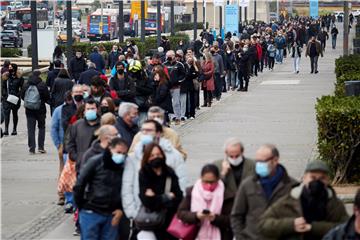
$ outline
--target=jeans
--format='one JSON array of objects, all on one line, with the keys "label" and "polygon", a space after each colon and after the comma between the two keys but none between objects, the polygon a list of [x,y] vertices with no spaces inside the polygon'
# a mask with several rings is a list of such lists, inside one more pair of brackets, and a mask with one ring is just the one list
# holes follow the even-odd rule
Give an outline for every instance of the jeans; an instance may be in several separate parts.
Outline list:
[{"label": "jeans", "polygon": [[277,49],[276,52],[276,61],[282,63],[283,61],[284,49]]},{"label": "jeans", "polygon": [[318,71],[318,60],[319,56],[313,56],[315,57],[310,57],[311,63],[311,73]]},{"label": "jeans", "polygon": [[38,130],[39,128],[38,137],[38,149],[43,151],[44,147],[45,135],[45,124],[46,114],[36,114],[38,115],[28,114],[30,115],[26,115],[27,121],[28,139],[28,143],[29,151],[34,152],[36,148],[35,135],[36,121],[38,124]]},{"label": "jeans", "polygon": [[336,41],[337,41],[336,37],[332,37],[332,48],[335,49],[336,47]]},{"label": "jeans", "polygon": [[186,109],[187,97],[187,93],[180,93],[180,105],[181,113],[180,117],[183,118],[185,117],[186,113]]},{"label": "jeans", "polygon": [[181,107],[180,92],[180,88],[175,88],[170,90],[172,98],[172,104],[174,113],[174,117],[178,120],[180,120],[181,114]]},{"label": "jeans", "polygon": [[98,240],[102,239],[111,240],[117,240],[118,234],[118,226],[112,226],[111,223],[112,219],[112,215],[105,215],[99,214],[89,210],[82,209],[79,213],[80,224],[81,234],[81,240]]},{"label": "jeans", "polygon": [[21,104],[15,105],[13,104],[6,101],[5,101],[2,106],[4,111],[5,123],[5,131],[8,132],[9,125],[10,121],[11,111],[13,115],[13,130],[15,131],[17,130],[18,118],[18,112],[20,105]]},{"label": "jeans", "polygon": [[293,64],[294,70],[295,72],[299,71],[300,57],[294,57],[293,60]]},{"label": "jeans", "polygon": [[219,73],[215,73],[214,76],[215,89],[214,94],[217,99],[220,99],[221,98],[222,90],[222,81]]},{"label": "jeans", "polygon": [[236,84],[236,72],[232,70],[229,70],[226,77],[227,83],[227,89],[230,89],[230,87],[235,88]]}]

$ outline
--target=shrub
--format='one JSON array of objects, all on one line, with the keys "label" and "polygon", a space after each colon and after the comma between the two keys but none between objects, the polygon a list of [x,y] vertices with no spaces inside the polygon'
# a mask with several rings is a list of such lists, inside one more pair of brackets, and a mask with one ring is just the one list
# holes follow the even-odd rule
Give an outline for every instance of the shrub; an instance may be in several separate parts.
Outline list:
[{"label": "shrub", "polygon": [[360,97],[348,97],[324,96],[317,100],[316,108],[318,128],[318,141],[317,145],[321,160],[327,162],[331,170],[333,179],[333,183],[337,183],[360,182]]},{"label": "shrub", "polygon": [[360,80],[360,70],[356,72],[347,72],[336,78],[335,87],[335,95],[338,96],[345,96],[345,81],[347,81]]},{"label": "shrub", "polygon": [[1,57],[15,57],[22,56],[22,50],[19,48],[1,48]]},{"label": "shrub", "polygon": [[336,77],[339,77],[347,72],[360,72],[360,55],[356,54],[354,55],[350,55],[341,57],[335,60],[335,69]]},{"label": "shrub", "polygon": [[[175,23],[174,30],[175,28],[175,32],[181,31],[192,30],[194,29],[194,23]],[[197,25],[197,29],[203,29],[203,24],[202,22],[198,22]],[[206,22],[206,28],[208,28],[208,22]]]}]

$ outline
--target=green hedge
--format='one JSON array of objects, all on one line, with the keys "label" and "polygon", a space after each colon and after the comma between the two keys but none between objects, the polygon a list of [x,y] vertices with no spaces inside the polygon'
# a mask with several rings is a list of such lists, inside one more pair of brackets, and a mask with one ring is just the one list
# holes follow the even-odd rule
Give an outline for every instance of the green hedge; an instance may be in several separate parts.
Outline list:
[{"label": "green hedge", "polygon": [[335,84],[335,95],[338,96],[345,96],[345,81],[351,81],[360,80],[360,71],[356,71],[358,72],[347,72],[342,75],[338,77],[337,78]]},{"label": "green hedge", "polygon": [[19,48],[1,48],[1,57],[15,57],[22,56],[22,50]]},{"label": "green hedge", "polygon": [[360,72],[360,55],[356,54],[354,55],[344,56],[339,58],[335,60],[335,69],[336,77],[339,77],[344,74],[348,72]]},{"label": "green hedge", "polygon": [[[175,23],[175,27],[174,25],[175,32],[189,30],[193,30],[194,28],[194,23]],[[197,25],[197,29],[203,29],[203,24],[202,22],[198,22]],[[206,28],[208,28],[209,24],[210,23],[206,22]]]},{"label": "green hedge", "polygon": [[318,129],[318,145],[317,145],[320,157],[323,161],[327,162],[331,170],[334,183],[339,183],[360,182],[360,101],[360,97],[348,97],[324,96],[317,100],[316,106]]},{"label": "green hedge", "polygon": [[[102,44],[106,49],[109,53],[111,50],[113,45],[119,45],[123,48],[125,48],[125,43],[123,43],[119,44],[115,42],[111,42],[93,43],[78,42],[73,44],[73,51],[79,50],[84,53],[85,57],[89,55],[90,54],[93,47]],[[157,49],[157,40],[156,36],[149,36],[151,37],[146,37],[144,42],[143,42],[138,38],[131,38],[128,40],[135,40],[136,43],[139,49],[141,59],[147,55],[150,55],[152,49]],[[181,39],[185,42],[183,43],[188,43],[190,40],[188,35],[184,34],[176,34],[176,35],[168,37],[170,41],[170,45],[174,48]],[[31,57],[31,45],[29,45],[28,50],[28,56]],[[66,44],[62,45],[60,45],[64,52],[66,48]]]}]

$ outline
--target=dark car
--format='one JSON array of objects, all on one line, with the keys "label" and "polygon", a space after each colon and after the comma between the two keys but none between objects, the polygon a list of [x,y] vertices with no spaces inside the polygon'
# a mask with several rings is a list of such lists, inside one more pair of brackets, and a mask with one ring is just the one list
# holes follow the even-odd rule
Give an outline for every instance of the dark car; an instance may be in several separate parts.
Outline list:
[{"label": "dark car", "polygon": [[5,30],[1,32],[1,46],[4,47],[8,46],[12,46],[16,48],[19,47],[23,47],[23,39],[21,34],[16,30]]},{"label": "dark car", "polygon": [[22,32],[23,30],[22,23],[18,20],[9,20],[7,21],[6,21],[3,27],[4,30],[16,30]]}]

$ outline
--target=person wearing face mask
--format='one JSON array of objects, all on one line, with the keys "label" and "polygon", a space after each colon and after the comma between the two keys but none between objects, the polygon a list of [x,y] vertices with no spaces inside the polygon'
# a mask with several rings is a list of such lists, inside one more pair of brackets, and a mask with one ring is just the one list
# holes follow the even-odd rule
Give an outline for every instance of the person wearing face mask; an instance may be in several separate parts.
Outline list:
[{"label": "person wearing face mask", "polygon": [[127,160],[127,153],[128,147],[125,141],[119,137],[115,137],[111,141],[103,153],[96,155],[89,159],[85,166],[81,170],[74,187],[74,196],[75,202],[79,209],[79,214],[81,234],[81,239],[103,239],[114,240],[118,239],[118,229],[120,221],[123,216],[122,204],[121,197],[122,177],[124,169],[124,165]]},{"label": "person wearing face mask", "polygon": [[283,63],[284,51],[284,50],[286,46],[286,40],[284,36],[283,37],[282,32],[279,32],[275,39],[276,54],[276,62],[280,63],[281,64]]},{"label": "person wearing face mask", "polygon": [[154,72],[153,83],[154,85],[153,90],[153,94],[151,98],[152,100],[152,106],[156,106],[160,107],[165,110],[165,120],[168,124],[169,122],[169,114],[173,112],[172,102],[168,76],[165,72],[163,67],[156,67]]},{"label": "person wearing face mask", "polygon": [[236,56],[236,62],[238,70],[239,88],[238,87],[237,91],[247,91],[248,87],[249,79],[250,78],[249,74],[250,70],[249,65],[251,64],[250,60],[250,56],[248,52],[248,45],[243,45],[245,46],[241,49],[239,51]]},{"label": "person wearing face mask", "polygon": [[320,42],[316,40],[315,36],[312,36],[310,41],[308,43],[305,54],[306,58],[308,56],[310,57],[311,67],[311,74],[315,73],[316,75],[318,72],[318,59],[320,54],[322,58],[323,57],[323,53]]},{"label": "person wearing face mask", "polygon": [[288,175],[286,170],[279,162],[279,152],[275,146],[271,144],[266,144],[259,148],[256,153],[255,173],[244,180],[240,185],[237,191],[231,215],[231,224],[234,235],[236,239],[247,239],[251,240],[266,239],[259,231],[258,224],[261,215],[266,209],[270,207],[281,198],[290,192],[290,190],[298,183]]},{"label": "person wearing face mask", "polygon": [[135,95],[136,91],[135,87],[135,83],[129,79],[128,75],[125,71],[125,67],[124,63],[120,62],[117,62],[115,66],[117,71],[116,75],[111,78],[109,83],[110,89],[116,91],[116,92],[118,96],[122,101],[129,102],[135,102]]},{"label": "person wearing face mask", "polygon": [[100,104],[104,98],[109,97],[111,97],[110,93],[107,91],[106,86],[107,88],[107,83],[99,76],[94,76],[91,80],[91,86],[90,84],[91,90],[91,96],[96,102]]},{"label": "person wearing face mask", "polygon": [[70,76],[74,79],[76,83],[79,81],[80,75],[83,71],[84,72],[87,68],[86,62],[83,56],[81,51],[76,51],[75,56],[70,61],[69,67],[68,69]]},{"label": "person wearing face mask", "polygon": [[233,194],[233,199],[238,188],[244,179],[249,176],[254,175],[255,165],[253,161],[249,159],[244,157],[244,147],[240,140],[236,138],[230,138],[225,141],[224,147],[225,153],[225,159],[216,161],[214,163],[218,168],[221,174],[221,177],[225,185]]},{"label": "person wearing face mask", "polygon": [[230,215],[232,207],[233,193],[229,191],[221,180],[218,168],[212,164],[206,164],[201,171],[201,179],[198,179],[192,187],[187,188],[186,192],[186,196],[181,203],[178,209],[177,215],[180,220],[188,224],[195,224],[199,226],[199,230],[195,239],[204,240],[213,239],[232,240],[233,236],[230,224]]},{"label": "person wearing face mask", "polygon": [[117,62],[119,57],[121,53],[119,50],[117,45],[113,45],[111,53],[109,54],[108,61],[107,65],[108,69],[113,69],[113,68]]},{"label": "person wearing face mask", "polygon": [[144,151],[144,155],[141,162],[141,167],[139,173],[139,197],[142,205],[151,211],[159,212],[166,208],[165,223],[152,231],[141,231],[138,235],[138,239],[152,239],[147,236],[152,235],[157,239],[176,239],[169,234],[166,230],[175,214],[180,203],[183,197],[183,194],[180,188],[178,178],[173,169],[167,165],[166,156],[160,145],[152,143],[145,146]]},{"label": "person wearing face mask", "polygon": [[275,60],[276,52],[276,48],[274,44],[274,40],[272,37],[269,41],[267,49],[268,61],[269,70],[273,71]]},{"label": "person wearing face mask", "polygon": [[223,57],[217,52],[219,52],[219,48],[216,44],[215,46],[211,47],[210,52],[212,56],[213,60],[214,68],[214,83],[215,87],[214,92],[214,96],[218,101],[222,98],[221,97],[223,86],[222,78],[224,74],[224,64]]},{"label": "person wearing face mask", "polygon": [[226,73],[227,85],[227,91],[231,90],[234,91],[236,87],[236,68],[235,55],[233,51],[232,52],[229,46],[226,47],[226,52],[224,56],[224,68],[227,74]]},{"label": "person wearing face mask", "polygon": [[86,151],[91,145],[92,139],[93,141],[95,131],[100,127],[100,119],[98,115],[98,103],[91,98],[89,98],[85,103],[84,115],[84,119],[77,120],[75,124],[71,127],[69,141],[66,146],[66,149],[69,155],[69,159],[76,162],[76,169],[78,173],[79,169],[83,155]]},{"label": "person wearing face mask", "polygon": [[138,107],[136,104],[128,102],[122,102],[119,107],[118,114],[119,116],[116,122],[115,126],[117,129],[119,133],[128,145],[129,146],[130,146],[136,133],[139,131],[138,122],[139,119],[138,114]]},{"label": "person wearing face mask", "polygon": [[96,70],[96,65],[92,62],[88,62],[88,69],[80,74],[80,76],[78,82],[80,84],[85,84],[89,86],[91,85],[91,79],[95,76],[99,76],[101,74],[100,72]]},{"label": "person wearing face mask", "polygon": [[[172,145],[173,146],[180,152],[186,161],[187,155],[186,151],[183,148],[180,139],[179,135],[172,129],[170,127],[166,126],[165,117],[165,111],[161,108],[157,106],[154,106],[149,108],[149,110],[147,114],[147,119],[149,120],[153,120],[157,122],[161,125],[162,125],[162,129],[161,138],[163,138],[169,140]],[[138,132],[134,137],[132,144],[129,150],[129,154],[130,154],[134,151],[135,147],[141,140],[141,132]]]},{"label": "person wearing face mask", "polygon": [[309,240],[322,239],[327,232],[333,227],[347,220],[348,216],[342,201],[338,199],[334,190],[330,185],[329,170],[326,164],[320,161],[313,161],[307,164],[301,185],[295,187],[284,197],[267,209],[261,218],[259,226],[261,233],[270,239],[298,239]]},{"label": "person wearing face mask", "polygon": [[112,99],[113,98],[107,97],[103,98],[103,99],[100,104],[100,109],[101,115],[103,115],[107,113],[110,113],[115,114],[115,105]]}]

